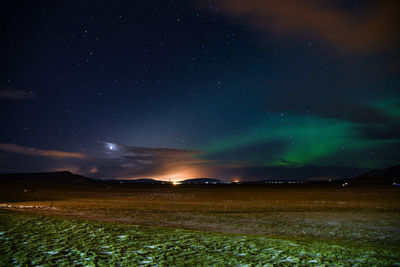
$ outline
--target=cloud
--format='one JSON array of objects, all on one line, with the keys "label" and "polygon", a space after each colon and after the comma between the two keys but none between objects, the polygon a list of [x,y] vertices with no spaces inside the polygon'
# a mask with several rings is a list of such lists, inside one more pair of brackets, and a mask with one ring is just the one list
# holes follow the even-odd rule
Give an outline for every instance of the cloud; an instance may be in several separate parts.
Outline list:
[{"label": "cloud", "polygon": [[[8,144],[0,143],[0,155],[4,155],[4,159],[0,163],[0,172],[42,172],[58,170],[68,170],[94,178],[114,178],[123,179],[144,178],[149,177],[164,180],[176,180],[188,178],[200,177],[213,167],[214,161],[197,158],[203,152],[191,150],[166,148],[157,148],[135,147],[115,144],[119,148],[111,151],[105,151],[103,155],[96,153],[92,155],[87,155],[79,153],[54,150],[46,150],[29,147],[25,147],[14,144]],[[1,153],[3,151],[7,153]]]},{"label": "cloud", "polygon": [[363,9],[363,14],[356,13],[347,9],[341,9],[328,6],[328,3],[323,3],[310,0],[265,0],[261,1],[257,0],[216,0],[212,1],[202,0],[199,6],[215,10],[215,6],[224,13],[233,18],[238,18],[259,31],[287,37],[308,35],[316,37],[331,44],[336,49],[342,52],[357,53],[370,53],[384,51],[389,48],[396,48],[399,42],[399,33],[397,28],[399,18],[398,14],[399,8],[399,1],[393,0],[384,0],[376,1]]},{"label": "cloud", "polygon": [[389,123],[391,124],[377,125],[360,125],[356,126],[356,128],[360,133],[365,138],[369,140],[388,140],[397,141],[398,145],[400,142],[400,123]]},{"label": "cloud", "polygon": [[187,164],[193,163],[199,161],[194,157],[202,153],[200,151],[179,149],[163,148],[151,148],[139,147],[123,146],[130,154],[124,157],[127,158],[141,160],[146,160],[167,162],[179,160],[181,162]]},{"label": "cloud", "polygon": [[33,99],[34,97],[32,93],[22,90],[16,90],[2,89],[4,90],[0,90],[0,98],[13,99]]},{"label": "cloud", "polygon": [[[332,165],[320,166],[288,162],[288,166],[268,166],[259,162],[232,159],[228,160],[210,159],[202,159],[205,153],[201,151],[180,149],[158,148],[135,147],[119,145],[119,150],[113,155],[108,153],[106,157],[90,157],[77,153],[49,150],[43,150],[18,146],[13,144],[0,144],[0,149],[9,152],[0,162],[0,172],[38,172],[67,170],[94,178],[117,179],[152,178],[163,180],[178,180],[190,178],[207,177],[229,180],[239,177],[248,181],[268,178],[281,179],[306,179],[314,177],[349,177],[364,172],[369,168],[350,166],[346,166],[347,158],[341,158],[342,162],[337,162]],[[398,160],[397,154],[383,153],[394,157],[393,161]],[[44,157],[31,157],[31,155],[38,155]]]},{"label": "cloud", "polygon": [[332,100],[318,103],[304,99],[299,96],[296,101],[288,98],[286,102],[282,101],[269,101],[267,105],[268,110],[276,113],[283,112],[289,116],[312,116],[324,119],[333,119],[338,121],[351,123],[352,128],[361,135],[358,137],[364,140],[400,140],[399,135],[400,130],[399,115],[396,115],[395,111],[390,110],[400,110],[399,107],[382,106],[374,105],[374,103],[367,104],[357,103],[347,104],[349,103],[341,103],[336,100]]},{"label": "cloud", "polygon": [[[328,105],[311,105],[308,102],[308,109],[311,109],[313,113],[318,115],[319,117],[335,119],[343,121],[347,121],[359,124],[375,125],[376,124],[389,124],[397,120],[392,116],[388,115],[383,109],[371,106],[360,104],[352,103],[354,104],[338,103],[333,102]],[[285,111],[289,114],[300,115],[304,115],[306,107],[304,103],[301,103],[297,106],[293,105],[289,107],[285,106]],[[277,105],[276,110],[282,110]],[[274,106],[270,105],[269,108],[274,108]]]},{"label": "cloud", "polygon": [[82,159],[86,157],[84,154],[73,152],[69,152],[54,150],[46,150],[28,147],[26,147],[20,146],[16,144],[4,143],[0,143],[0,150],[20,154],[35,156],[39,156],[55,158],[78,158]]},{"label": "cloud", "polygon": [[395,119],[385,113],[385,110],[377,108],[372,106],[352,104],[336,104],[329,108],[321,109],[320,114],[325,116],[325,117],[351,121],[356,123],[369,124],[377,124],[375,123],[383,124],[387,124],[391,122]]},{"label": "cloud", "polygon": [[[177,179],[197,177],[202,174],[204,170],[208,170],[209,166],[204,166],[212,163],[208,160],[198,158],[202,153],[201,151],[166,148],[157,148],[137,147],[122,145],[115,145],[119,148],[112,151],[107,151],[107,158],[98,158],[82,162],[82,170],[94,177],[101,178],[141,178],[150,177],[160,179]],[[89,171],[95,167],[96,172]]]}]

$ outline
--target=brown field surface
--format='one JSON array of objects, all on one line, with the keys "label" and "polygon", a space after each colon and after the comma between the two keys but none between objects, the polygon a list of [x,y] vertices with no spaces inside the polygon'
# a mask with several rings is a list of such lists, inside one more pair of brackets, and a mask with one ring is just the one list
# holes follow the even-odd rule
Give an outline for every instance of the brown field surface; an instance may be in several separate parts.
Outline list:
[{"label": "brown field surface", "polygon": [[357,242],[395,246],[400,245],[400,190],[393,186],[351,186],[345,189],[338,184],[266,185],[175,185],[105,184],[98,183],[57,185],[32,183],[28,184],[2,183],[0,191],[0,208],[61,217],[72,217],[103,221],[170,228],[177,228],[219,232],[294,238],[328,239],[343,242]]}]

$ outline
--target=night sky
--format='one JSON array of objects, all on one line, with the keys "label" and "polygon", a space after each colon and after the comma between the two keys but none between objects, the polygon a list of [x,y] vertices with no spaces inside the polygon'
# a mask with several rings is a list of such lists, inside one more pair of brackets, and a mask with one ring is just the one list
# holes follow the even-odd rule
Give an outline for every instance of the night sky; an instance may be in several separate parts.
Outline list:
[{"label": "night sky", "polygon": [[243,180],[270,179],[321,179],[347,177],[375,168],[383,168],[400,163],[400,148],[399,1],[335,0],[292,0],[140,1],[11,1],[1,1],[0,32],[1,71],[0,76],[0,172],[38,172],[66,170],[96,178],[149,178],[177,180],[198,177],[210,177],[228,180],[236,178]]}]

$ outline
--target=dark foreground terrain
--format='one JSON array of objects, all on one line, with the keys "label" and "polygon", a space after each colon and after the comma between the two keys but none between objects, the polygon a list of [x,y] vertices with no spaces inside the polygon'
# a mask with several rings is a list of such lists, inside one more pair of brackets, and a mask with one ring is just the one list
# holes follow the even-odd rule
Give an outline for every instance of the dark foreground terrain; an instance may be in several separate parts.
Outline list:
[{"label": "dark foreground terrain", "polygon": [[70,264],[94,266],[111,264],[174,265],[196,264],[207,265],[279,264],[322,265],[400,265],[400,189],[393,185],[351,184],[344,186],[339,183],[275,185],[170,185],[112,184],[78,180],[61,183],[2,180],[0,187],[0,236],[1,256],[0,265],[51,265]]}]

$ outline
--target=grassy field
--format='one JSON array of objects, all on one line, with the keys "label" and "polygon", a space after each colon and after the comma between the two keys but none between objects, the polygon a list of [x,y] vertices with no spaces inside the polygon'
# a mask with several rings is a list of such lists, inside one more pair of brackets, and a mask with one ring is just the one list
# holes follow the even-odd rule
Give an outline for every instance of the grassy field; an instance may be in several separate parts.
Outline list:
[{"label": "grassy field", "polygon": [[108,266],[113,265],[127,266],[138,265],[219,265],[223,266],[230,265],[242,266],[247,265],[285,265],[290,264],[311,265],[338,265],[342,266],[361,265],[373,265],[378,266],[400,264],[400,256],[398,252],[377,247],[353,245],[352,246],[329,242],[289,240],[250,235],[223,234],[197,231],[162,229],[157,228],[94,222],[90,221],[71,219],[64,219],[33,215],[29,215],[2,211],[0,215],[0,249],[1,255],[0,262],[1,266],[54,265]]},{"label": "grassy field", "polygon": [[147,265],[185,265],[189,264],[212,265],[242,265],[258,263],[262,264],[337,265],[378,266],[400,264],[400,191],[393,187],[355,187],[344,189],[339,187],[315,185],[279,186],[194,186],[97,184],[93,185],[47,185],[33,184],[2,186],[0,190],[1,207],[0,226],[1,265],[108,265],[129,265],[133,263]]}]

